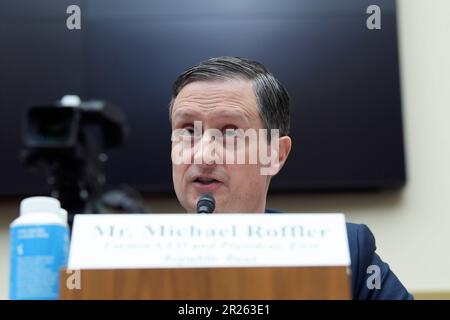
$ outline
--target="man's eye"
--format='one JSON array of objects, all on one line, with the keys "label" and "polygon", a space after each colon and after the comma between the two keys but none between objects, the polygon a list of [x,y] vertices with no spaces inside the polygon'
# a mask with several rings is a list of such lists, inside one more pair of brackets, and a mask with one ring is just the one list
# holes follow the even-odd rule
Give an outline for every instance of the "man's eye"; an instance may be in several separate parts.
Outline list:
[{"label": "man's eye", "polygon": [[186,133],[190,135],[194,135],[194,127],[190,126],[185,127],[183,128],[186,132]]},{"label": "man's eye", "polygon": [[222,130],[225,137],[233,137],[237,136],[237,127],[233,126],[227,126]]},{"label": "man's eye", "polygon": [[235,137],[237,134],[235,130],[229,129],[225,131],[224,136],[227,137]]}]

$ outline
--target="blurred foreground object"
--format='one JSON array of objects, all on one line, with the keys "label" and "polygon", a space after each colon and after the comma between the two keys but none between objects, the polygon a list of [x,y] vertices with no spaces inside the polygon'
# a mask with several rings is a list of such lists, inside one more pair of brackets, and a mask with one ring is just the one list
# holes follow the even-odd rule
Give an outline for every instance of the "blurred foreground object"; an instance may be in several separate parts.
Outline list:
[{"label": "blurred foreground object", "polygon": [[67,263],[69,247],[69,231],[67,221],[67,212],[60,206],[60,202],[56,199],[48,197],[33,197],[22,200],[20,206],[20,216],[11,223],[10,228],[10,272],[9,295],[10,300],[37,299],[59,299],[59,291],[60,269],[67,267]]}]

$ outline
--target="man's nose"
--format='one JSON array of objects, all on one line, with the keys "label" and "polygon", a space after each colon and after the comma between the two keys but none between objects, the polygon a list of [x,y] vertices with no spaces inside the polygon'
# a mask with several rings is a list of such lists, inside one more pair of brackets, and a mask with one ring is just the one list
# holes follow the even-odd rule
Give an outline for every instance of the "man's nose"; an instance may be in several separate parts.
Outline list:
[{"label": "man's nose", "polygon": [[223,137],[216,132],[210,132],[206,131],[198,141],[194,145],[193,160],[194,164],[201,165],[211,166],[212,165],[222,164],[223,159],[223,142],[222,144]]}]

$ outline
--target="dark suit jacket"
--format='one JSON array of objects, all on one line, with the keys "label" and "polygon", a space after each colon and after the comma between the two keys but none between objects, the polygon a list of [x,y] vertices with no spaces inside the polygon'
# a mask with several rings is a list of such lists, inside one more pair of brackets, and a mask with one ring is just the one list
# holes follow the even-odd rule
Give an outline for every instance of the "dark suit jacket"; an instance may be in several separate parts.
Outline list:
[{"label": "dark suit jacket", "polygon": [[[382,261],[380,257],[375,253],[376,249],[374,236],[366,225],[346,223],[351,262],[351,271],[352,295],[354,300],[385,300],[389,299],[396,300],[402,300],[413,299],[413,297],[406,289],[395,275],[390,269],[388,264]],[[370,277],[369,283],[373,283],[372,279],[373,271],[367,268],[373,265],[378,266],[381,274],[380,288],[369,289],[367,282]],[[265,213],[282,213],[273,209],[267,209]]]}]

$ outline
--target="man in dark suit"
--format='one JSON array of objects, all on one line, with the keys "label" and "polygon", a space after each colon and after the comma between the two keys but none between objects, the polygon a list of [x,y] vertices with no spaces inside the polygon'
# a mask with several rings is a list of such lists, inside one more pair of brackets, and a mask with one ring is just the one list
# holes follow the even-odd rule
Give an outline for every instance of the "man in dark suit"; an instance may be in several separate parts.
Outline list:
[{"label": "man in dark suit", "polygon": [[[396,276],[390,269],[388,264],[382,261],[380,257],[376,254],[376,248],[374,236],[366,225],[359,224],[347,223],[346,227],[350,253],[351,263],[352,295],[354,300],[412,300],[413,296],[409,293]],[[272,209],[267,209],[265,213],[281,213],[280,211]]]},{"label": "man in dark suit", "polygon": [[[266,213],[266,198],[271,178],[280,171],[288,157],[292,144],[289,134],[290,122],[289,95],[280,82],[260,63],[235,57],[220,57],[206,60],[188,69],[179,76],[174,83],[170,108],[170,116],[172,127],[172,155],[174,188],[181,205],[189,212],[196,212],[196,205],[199,197],[207,193],[214,196],[216,203],[215,212],[228,213]],[[411,299],[412,297],[388,267],[375,252],[375,242],[373,236],[367,227],[362,225],[347,224],[347,228],[351,261],[353,299]]]}]

